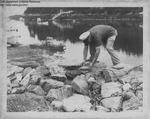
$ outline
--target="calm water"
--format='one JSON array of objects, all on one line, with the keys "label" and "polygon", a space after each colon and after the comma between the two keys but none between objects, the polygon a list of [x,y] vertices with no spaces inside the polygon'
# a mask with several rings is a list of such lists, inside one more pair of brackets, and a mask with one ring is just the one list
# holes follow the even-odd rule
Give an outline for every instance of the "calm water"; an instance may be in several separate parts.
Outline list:
[{"label": "calm water", "polygon": [[[82,56],[83,44],[78,38],[80,34],[94,26],[94,25],[103,24],[111,25],[112,26],[118,30],[118,34],[114,47],[118,55],[123,63],[129,63],[127,64],[137,65],[142,64],[143,52],[143,33],[142,22],[138,22],[120,21],[107,21],[89,20],[91,21],[86,20],[82,21],[68,20],[62,20],[64,21],[59,21],[55,22],[49,21],[49,23],[48,24],[38,25],[35,23],[31,21],[20,22],[18,21],[10,21],[9,25],[10,24],[18,28],[18,32],[21,36],[21,38],[20,42],[23,44],[27,45],[40,42],[41,40],[45,40],[47,36],[48,37],[52,37],[55,39],[62,41],[66,44],[66,48],[65,52],[59,52],[58,54],[70,59],[82,60]],[[99,61],[105,62],[108,66],[112,66],[112,63],[109,55],[106,50],[102,47],[101,48],[101,52],[99,57]]]}]

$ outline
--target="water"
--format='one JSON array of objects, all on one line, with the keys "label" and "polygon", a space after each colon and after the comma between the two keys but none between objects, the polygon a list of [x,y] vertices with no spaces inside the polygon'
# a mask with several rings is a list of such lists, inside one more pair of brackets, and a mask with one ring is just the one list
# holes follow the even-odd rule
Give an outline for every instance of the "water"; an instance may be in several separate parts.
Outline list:
[{"label": "water", "polygon": [[[13,25],[18,28],[18,32],[17,33],[22,36],[21,37],[20,43],[27,45],[36,43],[40,43],[41,40],[45,40],[47,36],[48,37],[53,37],[53,38],[64,42],[66,46],[66,48],[65,52],[62,52],[56,53],[63,56],[68,59],[75,59],[81,61],[82,61],[83,51],[84,44],[79,40],[79,36],[85,31],[89,29],[95,25],[101,24],[105,24],[110,25],[117,29],[118,33],[118,35],[115,42],[114,48],[119,57],[121,61],[121,62],[126,63],[133,65],[137,65],[142,64],[143,54],[143,33],[142,22],[116,21],[112,21],[92,20],[86,20],[82,21],[74,20],[62,20],[64,21],[59,21],[53,22],[55,21],[49,21],[49,24],[45,23],[40,25],[38,25],[33,21],[27,21],[23,22],[15,21],[10,21],[11,25],[7,25],[9,26]],[[112,63],[109,55],[105,49],[105,48],[101,47],[101,51],[98,60],[103,62],[107,64],[107,66],[112,66]]]}]

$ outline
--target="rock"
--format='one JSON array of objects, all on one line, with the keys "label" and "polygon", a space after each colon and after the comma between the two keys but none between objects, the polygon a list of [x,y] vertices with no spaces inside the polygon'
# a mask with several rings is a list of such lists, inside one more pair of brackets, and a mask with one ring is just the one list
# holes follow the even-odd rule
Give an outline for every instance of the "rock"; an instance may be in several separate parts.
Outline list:
[{"label": "rock", "polygon": [[21,80],[20,84],[24,86],[26,86],[29,82],[31,73],[35,71],[35,69],[33,69]]},{"label": "rock", "polygon": [[79,62],[75,60],[66,60],[68,59],[61,61],[58,65],[67,69],[71,70],[79,68],[81,66],[81,62]]},{"label": "rock", "polygon": [[22,73],[16,73],[12,76],[7,78],[9,81],[10,79],[11,85],[16,85],[17,87],[21,84],[18,83],[22,80]]},{"label": "rock", "polygon": [[139,78],[143,78],[143,72],[139,71],[132,71],[128,74],[132,79],[137,78],[135,79]]},{"label": "rock", "polygon": [[67,78],[67,79],[71,79],[71,80],[75,78],[77,76],[82,74],[83,73],[79,70],[66,70],[65,76],[66,74]]},{"label": "rock", "polygon": [[40,86],[36,85],[30,85],[28,88],[27,92],[33,93],[40,96],[45,96],[46,93],[44,91]]},{"label": "rock", "polygon": [[21,112],[32,111],[36,111],[38,107],[39,108],[40,106],[40,108],[44,108],[48,107],[48,106],[45,99],[43,97],[33,94],[29,93],[26,93],[22,94],[15,94],[7,95],[7,112]]},{"label": "rock", "polygon": [[57,59],[56,58],[51,56],[52,57],[44,58],[44,66],[45,66],[49,69],[55,64],[57,63],[55,63]]},{"label": "rock", "polygon": [[69,85],[65,85],[64,87],[56,89],[52,89],[49,91],[47,97],[46,95],[46,100],[47,98],[50,102],[54,100],[62,101],[62,100],[67,98],[73,95],[72,87]]},{"label": "rock", "polygon": [[7,77],[8,77],[12,75],[14,75],[14,73],[19,73],[23,71],[23,69],[24,68],[13,65],[8,64],[7,67]]},{"label": "rock", "polygon": [[106,70],[106,66],[107,67],[105,63],[101,62],[97,63],[95,63],[93,67],[92,67],[90,72],[92,77],[93,77],[97,80],[101,79],[103,77],[100,76],[100,72],[102,72],[105,68]]},{"label": "rock", "polygon": [[141,66],[136,66],[131,69],[131,73],[133,71],[137,72],[138,71],[143,72],[143,65],[139,65]]},{"label": "rock", "polygon": [[126,64],[122,64],[123,68],[124,69],[116,70],[118,69],[108,68],[102,71],[104,72],[103,75],[104,73],[104,77],[107,77],[104,79],[110,81],[108,82],[113,81],[117,81],[117,80],[122,78],[123,77],[128,74],[128,71],[133,67],[130,65]]},{"label": "rock", "polygon": [[22,73],[22,77],[24,77],[33,69],[30,67],[28,67],[24,69]]},{"label": "rock", "polygon": [[44,74],[41,72],[36,71],[38,70],[34,70],[31,74],[31,76],[39,76],[44,77]]},{"label": "rock", "polygon": [[41,65],[37,62],[35,61],[27,61],[25,62],[11,62],[12,65],[16,65],[23,68],[32,67],[30,68],[35,68]]},{"label": "rock", "polygon": [[131,79],[132,78],[128,75],[123,76],[120,80],[121,80],[125,83],[130,83]]},{"label": "rock", "polygon": [[36,67],[36,71],[39,72],[43,73],[45,76],[49,76],[50,75],[50,71],[44,66],[38,66],[40,67]]},{"label": "rock", "polygon": [[112,95],[117,93],[120,94],[122,93],[122,89],[120,84],[119,83],[111,82],[110,83],[106,83],[102,85],[101,93],[102,97],[106,98],[107,97],[111,97]]},{"label": "rock", "polygon": [[105,107],[99,105],[95,107],[98,109],[96,111],[108,112],[112,111],[111,110]]},{"label": "rock", "polygon": [[143,90],[143,83],[136,88],[138,90]]},{"label": "rock", "polygon": [[54,74],[50,77],[53,79],[60,81],[65,82],[67,78],[66,75],[60,74]]},{"label": "rock", "polygon": [[[88,73],[86,73],[85,76],[86,81],[88,81],[89,78],[92,77],[90,72]],[[93,76],[93,78],[94,78],[94,77]]]},{"label": "rock", "polygon": [[9,86],[7,86],[7,94],[11,94],[12,90],[13,89]]},{"label": "rock", "polygon": [[138,77],[137,79],[140,85],[141,84],[143,83],[143,77]]},{"label": "rock", "polygon": [[138,78],[132,78],[130,81],[130,83],[132,87],[132,89],[136,90],[135,89],[140,85],[140,82],[136,79]]},{"label": "rock", "polygon": [[90,102],[90,98],[86,96],[77,94],[74,94],[74,95],[68,98],[63,100],[62,103],[63,101],[63,109],[67,112],[82,111],[84,111],[85,112],[90,110],[91,106],[92,106]]},{"label": "rock", "polygon": [[101,62],[98,62],[97,64],[96,62],[92,68],[92,72],[96,72],[98,69],[103,70],[101,69],[106,69],[106,67],[107,67],[105,63]]},{"label": "rock", "polygon": [[139,71],[136,71],[132,70],[134,71],[129,71],[128,75],[126,75],[122,77],[121,78],[122,81],[126,83],[131,83],[133,79],[133,83],[135,81],[141,83],[143,82],[143,72]]},{"label": "rock", "polygon": [[137,96],[139,100],[143,100],[143,91],[137,90],[136,92],[136,96]]},{"label": "rock", "polygon": [[92,83],[96,82],[95,78],[93,77],[89,77],[87,81],[89,83],[91,83],[94,82]]},{"label": "rock", "polygon": [[73,80],[67,79],[66,80],[64,83],[66,85],[71,85],[72,81]]},{"label": "rock", "polygon": [[40,81],[44,78],[43,77],[38,75],[34,75],[30,77],[29,84],[35,85],[39,85]]},{"label": "rock", "polygon": [[12,84],[12,81],[16,80],[17,76],[16,78],[15,72],[14,74],[6,78],[10,81],[11,81]]},{"label": "rock", "polygon": [[130,84],[129,83],[125,83],[127,84],[123,85],[123,90],[126,91],[132,88]]},{"label": "rock", "polygon": [[79,70],[84,71],[90,71],[91,70],[90,67],[87,66],[83,66],[79,68]]},{"label": "rock", "polygon": [[65,71],[64,68],[60,67],[59,66],[54,64],[53,66],[52,64],[50,68],[49,66],[49,70],[52,76],[53,75],[60,74],[65,75]]},{"label": "rock", "polygon": [[112,109],[110,110],[115,112],[117,111],[120,111],[121,110],[122,102],[122,97],[120,96],[116,97],[105,98],[101,100],[102,105],[107,108],[108,108]]},{"label": "rock", "polygon": [[106,69],[104,74],[107,75],[104,77],[108,76],[106,77],[108,78],[104,78],[111,81],[117,81],[117,79],[121,79],[124,75],[127,75],[128,70],[126,71],[123,69],[119,70],[115,69]]},{"label": "rock", "polygon": [[135,94],[130,90],[123,92],[123,101],[125,101],[131,99],[133,97],[135,97]]},{"label": "rock", "polygon": [[[16,76],[14,76],[12,80],[11,78],[11,85],[10,83],[11,87],[19,87],[19,83]],[[8,80],[9,80],[9,79],[8,78]]]},{"label": "rock", "polygon": [[60,88],[64,86],[64,83],[62,82],[51,79],[46,79],[48,80],[41,80],[39,84],[43,89],[46,93],[48,93],[50,89],[55,89]]},{"label": "rock", "polygon": [[51,104],[51,105],[53,109],[54,110],[58,110],[56,111],[62,110],[63,103],[60,101],[53,101]]},{"label": "rock", "polygon": [[126,110],[136,110],[140,107],[143,106],[142,101],[139,100],[138,97],[134,96],[135,97],[131,97],[130,99],[123,102],[123,111]]},{"label": "rock", "polygon": [[71,84],[73,89],[82,94],[87,94],[88,90],[88,84],[85,79],[85,75],[80,75],[76,77],[75,77],[72,82],[72,84]]},{"label": "rock", "polygon": [[22,79],[22,73],[17,73],[16,76],[17,83],[18,81],[19,83]]},{"label": "rock", "polygon": [[12,94],[20,94],[25,92],[25,87],[21,87],[19,88],[13,88],[11,91]]},{"label": "rock", "polygon": [[121,64],[118,64],[112,67],[112,68],[120,70],[118,69],[129,70],[133,67],[132,65],[120,63]]}]

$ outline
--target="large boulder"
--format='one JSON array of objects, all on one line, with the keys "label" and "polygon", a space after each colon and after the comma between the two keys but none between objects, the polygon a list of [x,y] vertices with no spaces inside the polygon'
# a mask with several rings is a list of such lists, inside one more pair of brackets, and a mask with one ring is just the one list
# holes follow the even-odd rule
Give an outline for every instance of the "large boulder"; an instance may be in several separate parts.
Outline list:
[{"label": "large boulder", "polygon": [[143,90],[143,83],[136,88],[138,90]]},{"label": "large boulder", "polygon": [[30,67],[28,67],[24,69],[22,73],[22,77],[24,77],[33,69]]},{"label": "large boulder", "polygon": [[[113,66],[117,68],[108,68],[102,71],[102,74],[105,76],[103,76],[107,82],[115,81],[119,81],[117,80],[123,77],[128,74],[128,73],[132,67],[131,65],[125,64],[121,64],[121,66],[117,65],[119,66]],[[119,69],[118,71],[118,67],[122,67],[122,69]]]},{"label": "large boulder", "polygon": [[20,94],[24,93],[26,88],[24,87],[16,87],[11,89],[11,94]]},{"label": "large boulder", "polygon": [[111,83],[106,83],[102,85],[101,92],[101,94],[103,98],[110,97],[115,94],[121,94],[122,92],[122,88],[120,84],[116,82],[109,82]]},{"label": "large boulder", "polygon": [[65,74],[54,74],[50,77],[53,79],[60,81],[65,82],[67,78]]},{"label": "large boulder", "polygon": [[130,84],[128,83],[127,83],[123,85],[123,90],[126,91],[130,90],[132,88]]},{"label": "large boulder", "polygon": [[7,112],[21,112],[32,111],[36,111],[38,107],[39,108],[40,106],[40,108],[44,108],[48,107],[48,106],[45,99],[43,97],[33,94],[29,93],[26,93],[22,94],[15,94],[7,95]]},{"label": "large boulder", "polygon": [[38,66],[40,67],[36,67],[36,71],[39,72],[43,73],[45,76],[49,76],[50,75],[50,71],[44,66]]},{"label": "large boulder", "polygon": [[72,85],[73,89],[82,94],[87,94],[88,90],[88,84],[85,78],[85,75],[80,75],[76,77],[75,77],[72,82]]},{"label": "large boulder", "polygon": [[36,85],[30,85],[27,90],[27,92],[33,93],[40,96],[45,96],[46,93],[44,91],[40,86]]},{"label": "large boulder", "polygon": [[17,83],[18,81],[19,83],[22,79],[22,73],[17,73],[16,76]]},{"label": "large boulder", "polygon": [[33,69],[21,80],[20,84],[24,86],[28,85],[29,81],[31,77],[30,78],[31,74],[32,73],[36,70],[34,69]]},{"label": "large boulder", "polygon": [[63,105],[62,101],[53,101],[51,104],[53,110],[61,111],[62,109],[62,105]]},{"label": "large boulder", "polygon": [[143,104],[142,100],[140,101],[138,97],[134,96],[133,95],[130,99],[123,102],[123,108],[122,106],[123,110],[137,110],[138,108],[143,106]]},{"label": "large boulder", "polygon": [[74,60],[69,60],[65,59],[67,60],[62,60],[58,65],[67,69],[71,70],[79,68],[81,66],[81,62]]},{"label": "large boulder", "polygon": [[36,85],[38,85],[43,78],[42,76],[38,75],[31,75],[29,82],[29,84]]},{"label": "large boulder", "polygon": [[44,58],[44,65],[49,69],[51,74],[55,73],[59,73],[57,72],[61,73],[64,69],[62,67],[58,66],[58,63],[65,58],[61,57],[62,56],[56,56],[52,55],[54,56],[50,56],[46,58]]},{"label": "large boulder", "polygon": [[46,97],[46,100],[47,98],[50,102],[54,100],[62,101],[62,100],[67,98],[73,95],[72,87],[69,85],[65,85],[64,87],[56,89],[51,89],[48,93]]},{"label": "large boulder", "polygon": [[63,109],[67,112],[82,111],[84,111],[85,112],[90,110],[91,106],[92,106],[90,102],[90,98],[86,96],[77,94],[74,94],[74,95],[68,98],[63,100]]},{"label": "large boulder", "polygon": [[7,78],[7,80],[11,81],[10,82],[10,85],[13,87],[17,87],[21,84],[18,83],[22,80],[22,73],[16,73],[12,76]]},{"label": "large boulder", "polygon": [[7,77],[8,77],[14,74],[15,73],[20,73],[24,70],[22,69],[24,68],[20,67],[14,65],[8,64],[7,67]]},{"label": "large boulder", "polygon": [[39,76],[44,77],[44,74],[43,73],[38,71],[35,69],[31,74],[31,76]]},{"label": "large boulder", "polygon": [[97,73],[103,69],[107,69],[105,68],[107,67],[105,63],[101,62],[97,62],[99,63],[95,63],[91,70],[92,73]]},{"label": "large boulder", "polygon": [[131,77],[130,83],[133,89],[135,89],[140,85],[143,83],[143,78],[141,77],[135,78],[137,77],[133,77],[132,79]]},{"label": "large boulder", "polygon": [[127,90],[129,91],[125,91],[121,94],[124,94],[122,95],[123,97],[123,101],[125,101],[135,97],[135,94],[131,91],[133,90]]},{"label": "large boulder", "polygon": [[73,79],[77,76],[82,74],[83,73],[79,70],[66,70],[65,76],[66,74],[67,78],[72,80]]},{"label": "large boulder", "polygon": [[[133,82],[136,81],[140,83],[142,83],[143,82],[143,68],[142,67],[135,67],[135,68],[132,68],[128,71],[128,75],[125,75],[123,77],[121,77],[121,79],[123,82],[125,82],[125,83],[132,83],[132,80],[135,80]],[[136,80],[135,79],[136,79]]]},{"label": "large boulder", "polygon": [[64,86],[64,83],[62,82],[51,79],[46,79],[48,80],[41,80],[39,83],[39,84],[43,89],[46,93],[48,93],[50,89],[55,89],[60,88]]},{"label": "large boulder", "polygon": [[107,108],[110,108],[112,112],[113,111],[116,112],[117,111],[121,111],[122,105],[122,97],[120,96],[116,97],[104,98],[105,99],[101,100],[102,105]]},{"label": "large boulder", "polygon": [[136,96],[137,96],[139,100],[143,100],[143,91],[139,90],[136,91]]}]

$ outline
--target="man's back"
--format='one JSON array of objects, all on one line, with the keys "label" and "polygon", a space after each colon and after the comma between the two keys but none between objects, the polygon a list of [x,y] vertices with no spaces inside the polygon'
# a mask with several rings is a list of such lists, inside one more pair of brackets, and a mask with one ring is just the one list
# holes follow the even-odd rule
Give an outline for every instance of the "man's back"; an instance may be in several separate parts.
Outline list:
[{"label": "man's back", "polygon": [[97,45],[102,45],[102,42],[104,45],[107,41],[107,40],[110,36],[117,35],[117,34],[116,30],[112,27],[107,25],[97,25],[93,27],[89,30],[91,35],[91,41],[92,39],[94,43],[97,47]]}]

